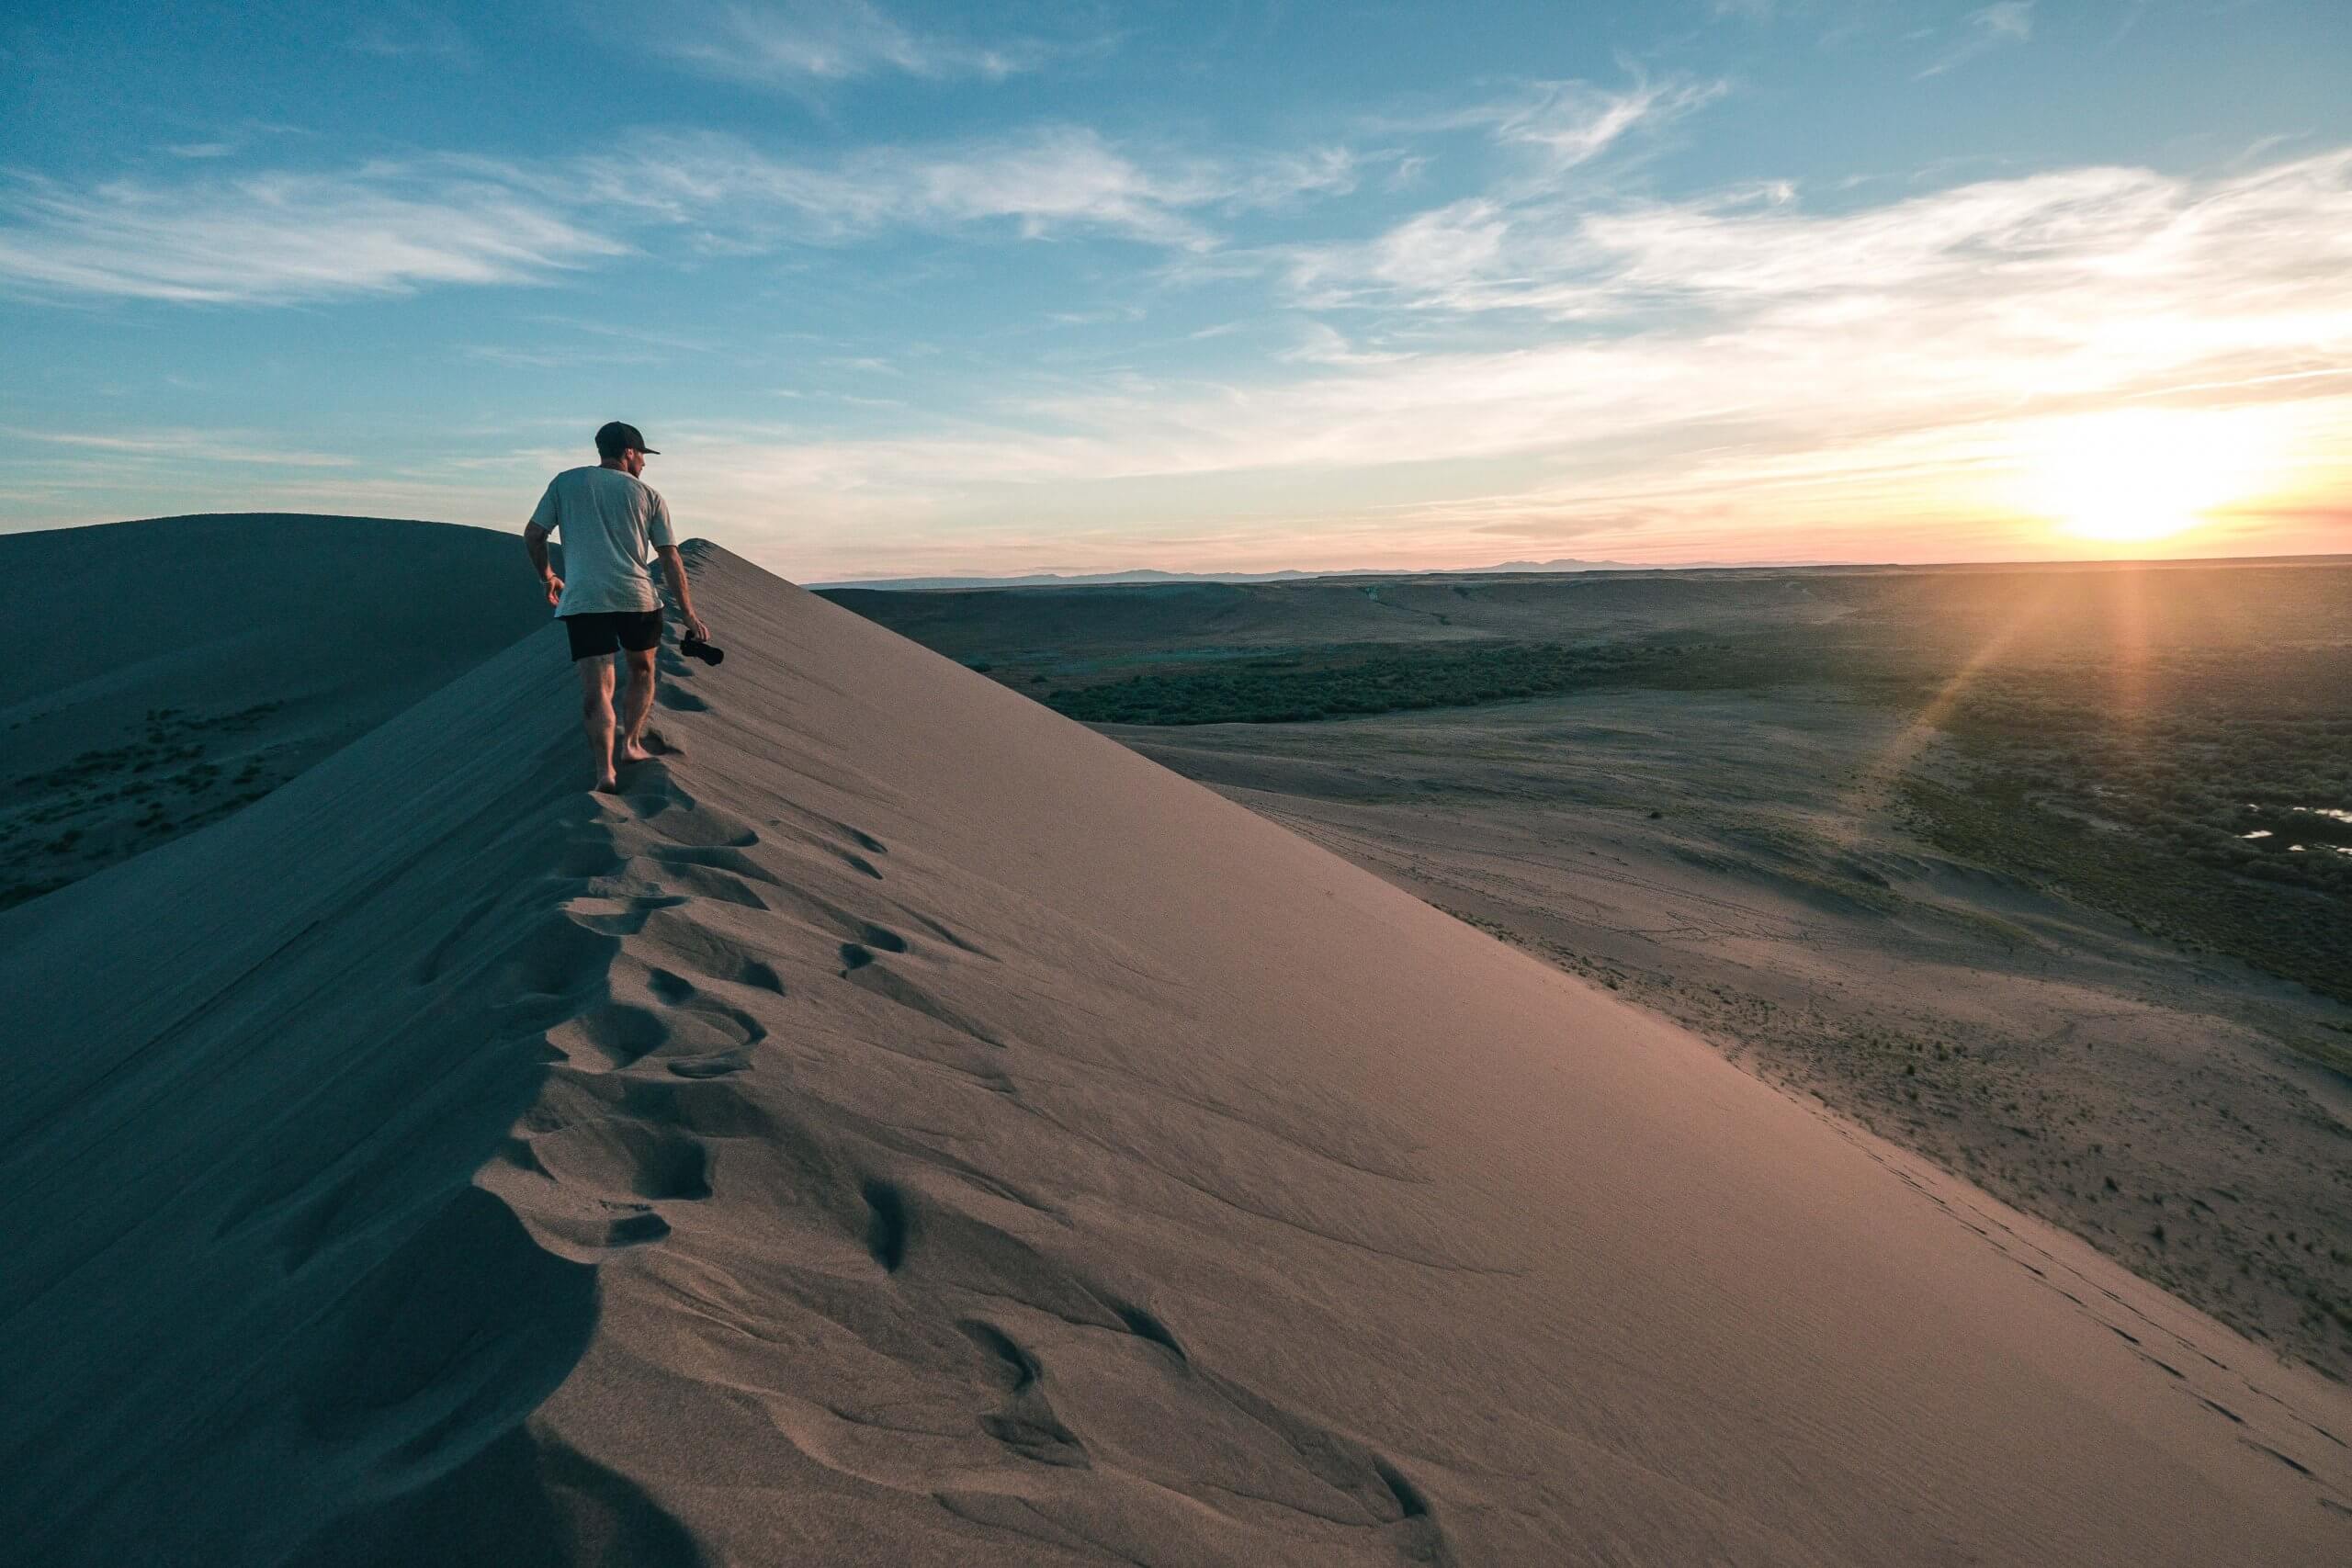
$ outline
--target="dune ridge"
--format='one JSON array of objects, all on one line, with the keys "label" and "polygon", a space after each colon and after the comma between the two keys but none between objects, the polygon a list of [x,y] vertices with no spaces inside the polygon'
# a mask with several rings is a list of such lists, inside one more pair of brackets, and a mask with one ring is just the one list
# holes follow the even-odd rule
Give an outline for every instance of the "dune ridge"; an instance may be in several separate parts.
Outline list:
[{"label": "dune ridge", "polygon": [[1,1496],[45,1560],[884,1562],[2334,1562],[2352,1540],[2346,1402],[2086,1252],[1756,1083],[1686,1034],[1516,953],[1213,794],[718,550],[695,546],[697,593],[731,652],[720,671],[663,659],[657,760],[610,800],[582,795],[560,637],[538,633],[240,815],[0,919],[0,971],[31,1003],[7,1050],[11,1284],[0,1297],[11,1453]]}]

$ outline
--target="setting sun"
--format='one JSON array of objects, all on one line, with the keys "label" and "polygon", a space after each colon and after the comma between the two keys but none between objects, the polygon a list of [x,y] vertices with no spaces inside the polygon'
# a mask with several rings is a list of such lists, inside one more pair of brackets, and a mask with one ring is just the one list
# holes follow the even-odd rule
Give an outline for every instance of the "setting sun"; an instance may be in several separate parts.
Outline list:
[{"label": "setting sun", "polygon": [[2119,543],[2151,541],[2177,535],[2204,522],[2210,510],[2248,498],[2262,483],[2277,446],[2251,411],[2234,413],[2132,409],[2057,422],[2030,455],[2023,468],[2021,500],[2026,509],[2079,537]]}]

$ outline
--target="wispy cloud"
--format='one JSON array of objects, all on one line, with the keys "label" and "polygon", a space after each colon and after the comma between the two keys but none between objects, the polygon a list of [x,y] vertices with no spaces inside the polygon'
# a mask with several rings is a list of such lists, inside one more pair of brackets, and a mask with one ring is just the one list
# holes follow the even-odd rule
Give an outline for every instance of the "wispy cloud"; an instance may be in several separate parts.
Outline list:
[{"label": "wispy cloud", "polygon": [[[739,134],[637,131],[621,155],[508,161],[422,156],[327,171],[251,174],[205,159],[106,184],[0,183],[0,286],[21,295],[288,303],[461,285],[526,285],[625,263],[632,288],[666,254],[772,255],[824,288],[878,257],[897,283],[910,265],[966,265],[973,241],[1071,244],[1049,297],[978,298],[972,338],[917,362],[901,329],[845,324],[820,343],[797,342],[776,420],[724,419],[726,376],[674,378],[663,483],[679,511],[805,574],[876,570],[875,536],[907,540],[905,567],[971,567],[984,552],[1056,551],[1051,564],[1402,564],[1565,547],[1637,558],[1770,550],[1774,527],[1861,541],[1905,513],[1939,528],[1990,526],[1966,507],[2036,423],[2128,403],[2295,414],[2352,444],[2352,148],[2290,160],[2276,148],[2193,176],[2124,166],[2060,166],[2020,177],[1972,178],[1948,164],[1897,183],[1672,187],[1658,154],[1724,86],[1640,79],[1519,85],[1410,120],[1350,121],[1355,142],[1251,151],[1115,138],[1070,123],[829,152]],[[698,353],[775,381],[775,358],[732,342],[782,267],[733,266],[725,316],[651,311],[537,335],[567,293],[440,343],[444,358],[549,371]],[[122,466],[225,500],[244,446],[256,496],[351,511],[374,483],[234,432],[151,430],[35,438],[13,468],[96,488]],[[437,478],[456,516],[503,515],[537,465],[575,457],[531,447]],[[2030,35],[2032,13],[1987,6],[1966,37],[1996,44]],[[1149,334],[1215,346],[1160,356]],[[1377,188],[1411,170],[1430,195]],[[1051,326],[1018,355],[996,344]]]},{"label": "wispy cloud", "polygon": [[12,440],[90,451],[115,459],[163,459],[176,462],[192,460],[281,468],[348,468],[354,462],[348,457],[274,446],[253,432],[182,429],[125,433],[76,433],[0,427],[0,433]]},{"label": "wispy cloud", "polygon": [[466,31],[447,17],[415,4],[377,5],[368,17],[360,22],[347,40],[347,47],[356,52],[384,59],[432,59],[466,72],[478,68],[478,53]]},{"label": "wispy cloud", "polygon": [[0,197],[0,282],[22,291],[111,295],[190,302],[288,301],[408,291],[428,284],[527,282],[625,247],[582,225],[487,165],[466,167],[380,164],[337,175],[267,174],[164,186],[125,180],[79,190],[44,180],[22,181]]},{"label": "wispy cloud", "polygon": [[932,79],[964,77],[998,79],[1041,65],[1055,51],[1040,39],[1004,39],[983,43],[910,28],[865,0],[732,0],[675,7],[664,14],[653,45],[663,54],[703,73],[732,81],[788,85],[842,81],[888,72]]},{"label": "wispy cloud", "polygon": [[988,143],[865,149],[829,161],[785,159],[725,135],[645,137],[630,158],[523,165],[459,158],[380,162],[337,173],[270,173],[168,183],[126,179],[82,188],[34,178],[0,192],[0,283],[21,292],[124,296],[193,302],[287,302],[408,291],[432,284],[526,284],[632,250],[631,233],[683,228],[707,250],[751,254],[789,243],[842,243],[896,228],[943,230],[996,223],[1026,239],[1094,233],[1196,253],[1216,247],[1216,217],[1350,188],[1357,174],[1351,156],[1339,148],[1251,160],[1132,155],[1084,128],[1049,127]]},{"label": "wispy cloud", "polygon": [[297,126],[253,118],[248,118],[232,127],[218,130],[204,139],[164,145],[161,151],[171,157],[192,161],[203,161],[237,156],[265,139],[304,138],[311,134]]},{"label": "wispy cloud", "polygon": [[1968,14],[1959,23],[1958,36],[1938,59],[1918,73],[1914,80],[1923,80],[1950,72],[1993,51],[2010,44],[2022,44],[2031,39],[2034,22],[2034,0],[1998,0],[1993,4]]},{"label": "wispy cloud", "polygon": [[[1911,558],[1974,548],[1994,508],[1989,482],[2039,426],[2150,393],[2222,410],[2265,399],[2315,430],[2352,434],[2352,400],[2313,345],[2352,345],[2352,149],[2222,179],[2192,180],[2127,169],[2086,169],[1973,185],[1872,209],[1814,213],[1791,191],[1604,209],[1521,238],[1504,209],[1448,214],[1449,233],[1501,222],[1505,241],[1396,294],[1370,321],[1405,326],[1501,310],[1539,324],[1572,298],[1576,330],[1505,348],[1412,350],[1406,330],[1366,343],[1312,320],[1281,359],[1292,373],[1213,385],[1136,379],[1009,387],[987,425],[845,441],[741,428],[697,436],[695,482],[713,510],[771,516],[782,498],[810,523],[777,546],[825,551],[823,521],[889,517],[917,534],[944,515],[974,550],[989,527],[1027,528],[1042,508],[1100,506],[1178,525],[1233,494],[1216,476],[1310,473],[1329,504],[1363,558],[1380,536],[1426,560],[1433,538],[1467,565],[1480,530],[1556,543],[1588,536],[1647,558],[1717,549],[1740,529],[1803,528],[1859,542],[1905,514],[1933,531],[1902,545]],[[1485,497],[1412,500],[1419,467],[1507,457],[1541,476]],[[1227,536],[1220,558],[1232,562],[1283,536],[1273,525]]]},{"label": "wispy cloud", "polygon": [[664,356],[648,352],[602,351],[568,347],[538,347],[525,349],[503,345],[481,344],[468,346],[463,352],[467,358],[514,367],[543,369],[571,369],[594,366],[642,365],[662,363]]},{"label": "wispy cloud", "polygon": [[1577,210],[1608,194],[1604,181],[1565,186],[1559,176],[1626,149],[1639,132],[1654,131],[1702,107],[1723,92],[1723,84],[1673,80],[1610,89],[1581,82],[1540,82],[1499,98],[1403,124],[1403,129],[1430,130],[1478,130],[1506,153],[1533,153],[1537,169],[1506,173],[1482,193],[1416,214],[1367,241],[1292,247],[1281,253],[1282,263],[1303,302],[1334,308],[1373,297],[1408,299],[1442,296],[1476,279],[1490,285],[1523,276],[1521,257],[1512,254],[1528,232],[1531,214]]},{"label": "wispy cloud", "polygon": [[1584,165],[1616,146],[1636,128],[1653,129],[1701,107],[1722,92],[1722,83],[1675,80],[1657,83],[1640,80],[1629,87],[1611,89],[1575,81],[1540,84],[1521,101],[1495,107],[1494,134],[1501,143],[1532,150],[1553,173]]},{"label": "wispy cloud", "polygon": [[1635,330],[1690,321],[1754,323],[1762,315],[1847,337],[1877,322],[1907,332],[1993,309],[1985,328],[2031,319],[2061,332],[2067,318],[2137,320],[2131,342],[2162,344],[2222,299],[2287,288],[2315,307],[2335,299],[2331,271],[2352,258],[2340,226],[2352,217],[2344,152],[2199,182],[2131,168],[2092,167],[1967,184],[1926,196],[1827,214],[1808,211],[1790,184],[1739,187],[1677,202],[1469,200],[1419,215],[1366,243],[1295,250],[1290,276],[1302,302],[1316,306],[1466,314],[1505,311]]},{"label": "wispy cloud", "polygon": [[1375,290],[1411,299],[1450,296],[1468,280],[1483,277],[1496,270],[1512,233],[1512,221],[1500,203],[1477,197],[1415,215],[1367,243],[1296,248],[1288,257],[1292,282],[1305,304],[1324,308],[1345,306]]},{"label": "wispy cloud", "polygon": [[1322,321],[1310,321],[1304,324],[1303,339],[1296,346],[1279,356],[1290,363],[1346,367],[1396,363],[1409,356],[1399,352],[1361,349],[1334,329]]},{"label": "wispy cloud", "polygon": [[1140,156],[1123,151],[1084,127],[1048,127],[987,143],[938,147],[888,147],[864,150],[828,163],[778,158],[729,136],[673,137],[652,141],[620,171],[611,198],[650,209],[674,221],[720,227],[737,234],[839,243],[893,227],[941,228],[1001,221],[1030,239],[1088,231],[1197,251],[1214,243],[1205,218],[1219,211],[1273,206],[1300,196],[1344,190],[1354,181],[1354,163],[1343,150],[1254,161]]},{"label": "wispy cloud", "polygon": [[[1548,80],[1522,84],[1497,96],[1435,112],[1373,120],[1378,130],[1410,134],[1464,130],[1483,131],[1499,147],[1532,156],[1544,178],[1589,163],[1622,145],[1637,130],[1655,130],[1703,107],[1724,91],[1722,82],[1637,77],[1628,85],[1611,87],[1579,80]],[[1419,162],[1410,154],[1401,154],[1398,164],[1418,173]]]}]

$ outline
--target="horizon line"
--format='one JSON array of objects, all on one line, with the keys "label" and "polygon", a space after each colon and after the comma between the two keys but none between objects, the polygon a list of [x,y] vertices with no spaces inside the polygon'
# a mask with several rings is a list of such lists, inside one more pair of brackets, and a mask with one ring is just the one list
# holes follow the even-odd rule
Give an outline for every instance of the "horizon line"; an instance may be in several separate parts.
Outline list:
[{"label": "horizon line", "polygon": [[[1603,572],[1987,569],[1991,568],[2174,567],[2352,560],[2352,550],[2143,557],[1997,558],[1905,560],[1896,558],[1631,561],[1597,558],[1579,568],[1563,568],[1552,576]],[[839,577],[797,584],[811,591],[838,588],[884,589],[897,583],[930,583],[968,587],[1046,585],[1027,581],[1047,577],[1087,586],[1083,580],[1148,575],[1199,579],[1241,578],[1478,575],[1503,571],[1515,563],[1505,561],[1483,566],[1448,566],[1245,569],[1174,569],[1135,565],[1097,570],[1047,569],[996,574],[939,570],[881,576]],[[371,513],[256,510],[171,513],[17,528],[0,525],[0,537],[186,521],[268,517],[306,518],[321,521],[401,522],[505,533],[505,528],[439,518],[384,516]],[[1544,575],[1544,561],[1532,561],[1515,575]],[[691,535],[681,542],[725,543],[703,535]],[[1555,560],[1578,561],[1584,558],[1556,557]]]}]

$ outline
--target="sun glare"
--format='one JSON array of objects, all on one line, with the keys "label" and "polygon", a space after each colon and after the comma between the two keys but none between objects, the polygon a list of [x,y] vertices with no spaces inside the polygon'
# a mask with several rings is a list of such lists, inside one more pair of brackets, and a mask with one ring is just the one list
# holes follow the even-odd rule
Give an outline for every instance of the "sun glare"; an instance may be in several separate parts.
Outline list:
[{"label": "sun glare", "polygon": [[2131,409],[2058,422],[2030,455],[2023,474],[2023,508],[2076,536],[2111,543],[2150,542],[2180,534],[2203,523],[2211,510],[2249,498],[2262,484],[2273,453],[2266,431],[2245,413]]}]

